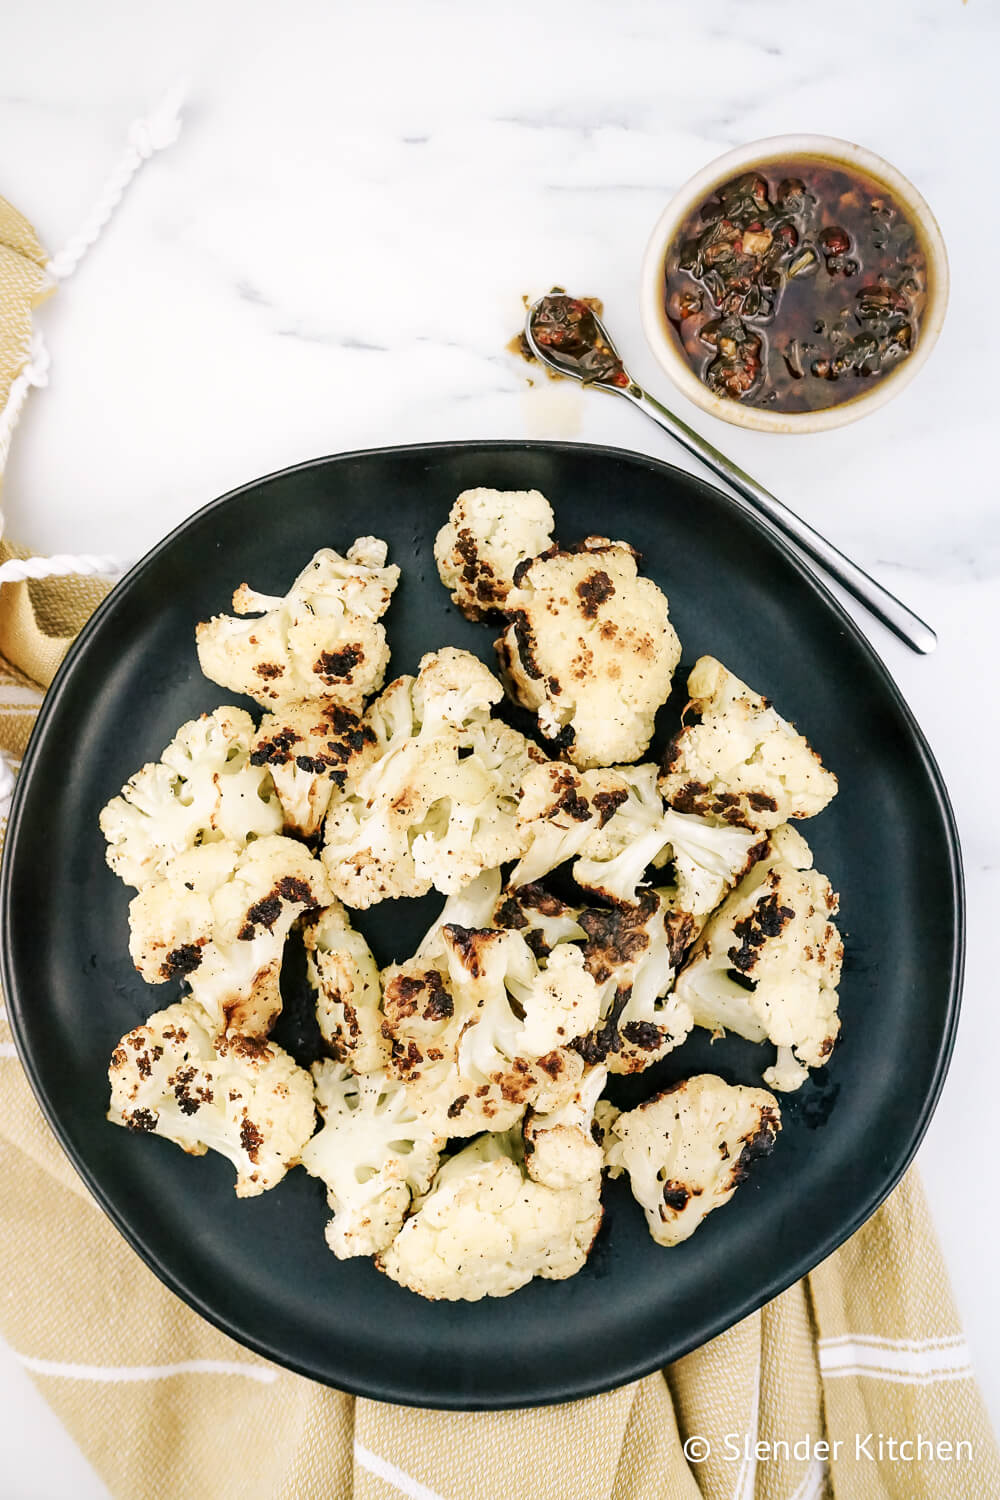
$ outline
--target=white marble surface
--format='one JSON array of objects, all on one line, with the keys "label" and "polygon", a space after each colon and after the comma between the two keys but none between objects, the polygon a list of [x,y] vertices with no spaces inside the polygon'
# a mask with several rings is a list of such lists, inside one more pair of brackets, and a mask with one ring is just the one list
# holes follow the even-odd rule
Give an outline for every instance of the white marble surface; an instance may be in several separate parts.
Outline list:
[{"label": "white marble surface", "polygon": [[[191,100],[180,144],[148,166],[104,240],[39,318],[53,355],[50,389],[33,397],[14,447],[3,491],[10,532],[39,549],[114,552],[132,558],[216,493],[289,462],[344,448],[441,438],[571,435],[685,459],[625,405],[570,390],[534,394],[502,347],[516,325],[520,294],[557,280],[602,297],[636,374],[660,386],[639,330],[635,280],[645,236],[668,195],[697,167],[734,143],[794,128],[849,136],[885,154],[914,179],[937,212],[952,256],[953,302],[941,343],[927,369],[899,401],[852,429],[798,440],[743,433],[689,412],[693,422],[899,592],[940,629],[939,653],[923,661],[869,627],[939,755],[962,825],[969,888],[970,940],[966,1007],[951,1074],[919,1159],[993,1416],[1000,1417],[1000,1306],[987,1268],[1000,1224],[993,1179],[995,1060],[1000,1042],[993,935],[1000,894],[1000,802],[988,794],[1000,731],[995,662],[1000,620],[1000,541],[991,398],[996,353],[980,330],[987,273],[1000,229],[994,180],[1000,14],[987,0],[843,0],[825,8],[775,0],[656,0],[467,6],[456,0],[351,4],[105,0],[9,7],[0,57],[0,190],[30,215],[53,251],[76,227],[119,148],[126,123],[186,73]],[[0,1353],[0,1489],[13,1500],[104,1493],[10,1356]]]}]

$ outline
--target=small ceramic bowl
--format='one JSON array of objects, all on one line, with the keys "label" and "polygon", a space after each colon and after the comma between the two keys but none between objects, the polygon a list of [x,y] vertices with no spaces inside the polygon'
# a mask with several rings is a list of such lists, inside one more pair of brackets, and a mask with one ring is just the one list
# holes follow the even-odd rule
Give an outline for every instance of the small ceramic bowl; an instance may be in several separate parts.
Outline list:
[{"label": "small ceramic bowl", "polygon": [[[703,410],[732,424],[758,431],[786,433],[816,432],[846,425],[877,409],[898,394],[917,374],[931,353],[944,319],[948,299],[949,275],[947,256],[941,232],[928,205],[911,183],[883,158],[853,143],[822,135],[793,134],[763,139],[734,149],[711,162],[681,188],[658,219],[647,246],[641,271],[640,306],[643,326],[649,345],[663,370],[689,399]],[[927,263],[927,298],[915,348],[894,370],[848,400],[816,412],[779,413],[715,395],[695,374],[666,315],[664,295],[664,266],[667,253],[688,215],[711,196],[717,187],[740,173],[776,161],[805,156],[821,158],[855,168],[887,187],[919,234]]]}]

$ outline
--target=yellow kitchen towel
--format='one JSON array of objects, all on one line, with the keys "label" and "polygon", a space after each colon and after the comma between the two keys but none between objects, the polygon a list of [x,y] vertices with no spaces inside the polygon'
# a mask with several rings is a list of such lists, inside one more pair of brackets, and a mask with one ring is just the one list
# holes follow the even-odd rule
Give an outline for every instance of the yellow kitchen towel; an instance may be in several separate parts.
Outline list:
[{"label": "yellow kitchen towel", "polygon": [[[1000,1495],[1000,1465],[917,1177],[912,1172],[862,1230],[803,1281],[732,1329],[667,1369],[621,1389],[567,1405],[500,1413],[450,1413],[384,1405],[324,1388],[262,1361],[211,1327],[159,1283],[94,1204],[43,1120],[17,1058],[5,1013],[0,1009],[0,1265],[0,1331],[115,1496],[123,1500],[522,1500],[932,1500],[983,1500]],[[0,587],[0,744],[15,764],[22,755],[40,699],[71,639],[106,589],[76,578]],[[31,307],[45,291],[44,256],[29,225],[0,202],[0,414],[27,354]],[[0,558],[21,554],[5,540]]]},{"label": "yellow kitchen towel", "polygon": [[[108,585],[92,578],[72,577],[5,584],[0,590],[0,635],[6,660],[40,685],[47,686],[80,625],[108,590]],[[56,285],[46,270],[47,256],[31,224],[7,201],[0,197],[0,422],[8,404],[12,385],[29,360],[33,309],[50,295]],[[24,747],[23,722],[0,726],[0,746],[20,755]],[[0,563],[28,555],[0,534]]]}]

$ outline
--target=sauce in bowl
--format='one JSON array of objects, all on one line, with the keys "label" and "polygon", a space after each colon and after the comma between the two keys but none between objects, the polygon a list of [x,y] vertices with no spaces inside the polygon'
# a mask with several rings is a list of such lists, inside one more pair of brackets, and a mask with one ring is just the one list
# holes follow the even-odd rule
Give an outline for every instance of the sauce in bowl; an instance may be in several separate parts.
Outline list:
[{"label": "sauce in bowl", "polygon": [[667,317],[691,370],[716,395],[779,413],[819,411],[851,400],[898,366],[916,346],[927,295],[927,260],[918,234],[889,189],[855,167],[818,156],[769,161],[722,184],[700,208],[687,217],[668,249],[664,269],[664,294]]}]

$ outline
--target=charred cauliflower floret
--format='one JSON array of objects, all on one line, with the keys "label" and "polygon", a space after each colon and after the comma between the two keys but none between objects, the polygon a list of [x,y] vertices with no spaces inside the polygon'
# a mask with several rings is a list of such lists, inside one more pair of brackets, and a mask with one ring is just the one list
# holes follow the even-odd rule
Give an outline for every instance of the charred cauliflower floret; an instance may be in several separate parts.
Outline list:
[{"label": "charred cauliflower floret", "polygon": [[705,925],[678,977],[675,993],[691,1010],[696,1024],[718,1033],[729,1029],[753,1042],[772,1041],[778,1048],[777,1063],[763,1074],[768,1085],[783,1091],[796,1090],[808,1077],[808,1067],[822,1067],[829,1059],[840,1028],[837,992],[844,946],[832,918],[839,904],[827,878],[811,868],[813,858],[805,840],[787,825],[773,832],[771,854],[753,869]]},{"label": "charred cauliflower floret", "polygon": [[459,1073],[475,1083],[496,1083],[506,1098],[527,1104],[563,1091],[571,1096],[581,1073],[580,1059],[570,1044],[597,1024],[600,1000],[599,987],[586,969],[582,950],[571,942],[555,946],[542,968],[521,934],[515,931],[461,929],[450,925],[444,929],[450,985],[469,1019],[462,1031],[457,1050]]},{"label": "charred cauliflower floret", "polygon": [[444,929],[448,924],[466,928],[485,928],[500,924],[493,920],[501,900],[502,884],[502,870],[496,868],[484,870],[460,890],[448,895],[438,916],[426,933],[415,954],[415,958],[443,958],[445,953]]},{"label": "charred cauliflower floret", "polygon": [[[492,672],[478,657],[461,648],[445,647],[422,657],[416,677],[396,680],[407,685],[412,719],[410,733],[418,733],[426,740],[447,727],[462,728],[488,719],[492,707],[503,699],[502,687]],[[373,706],[372,719],[378,719],[381,707]]]},{"label": "charred cauliflower floret", "polygon": [[334,1059],[348,1064],[359,1073],[375,1072],[385,1065],[389,1046],[382,1031],[381,988],[378,966],[364,937],[352,928],[344,907],[336,901],[304,922],[303,933],[309,983],[316,994],[316,1013],[320,1031]]},{"label": "charred cauliflower floret", "polygon": [[463,1149],[441,1167],[431,1189],[388,1248],[375,1259],[378,1267],[394,1281],[427,1298],[475,1301],[485,1296],[507,1296],[537,1277],[562,1280],[582,1269],[602,1220],[599,1175],[560,1191],[533,1181],[525,1172],[516,1135],[485,1135]]},{"label": "charred cauliflower floret", "polygon": [[317,552],[284,596],[263,595],[242,583],[232,598],[236,618],[222,614],[196,626],[198,658],[204,675],[232,690],[247,694],[266,708],[282,708],[307,698],[360,710],[365,697],[381,687],[389,657],[385,628],[379,623],[399,579],[399,567],[386,565],[387,544],[372,537],[358,538],[344,557],[328,547]]},{"label": "charred cauliflower floret", "polygon": [[[550,947],[539,929],[466,928],[450,921],[434,923],[413,960],[383,970],[383,1033],[390,1045],[389,1071],[404,1081],[415,1104],[453,1137],[512,1128],[529,1104],[548,1110],[573,1097],[583,1070],[582,1060],[570,1044],[596,1013],[598,987],[584,969],[581,950],[566,939],[583,933],[571,916],[555,917],[545,917]],[[495,871],[475,883],[474,891],[449,898],[442,916],[465,914],[488,921],[500,883]]]},{"label": "charred cauliflower floret", "polygon": [[668,601],[654,581],[638,575],[638,555],[629,545],[591,536],[571,551],[554,548],[517,566],[504,609],[509,625],[496,645],[502,670],[517,700],[537,713],[540,730],[582,769],[638,760],[650,744],[656,712],[669,696],[672,675],[680,656],[680,644],[668,617]]},{"label": "charred cauliflower floret", "polygon": [[536,883],[552,870],[579,854],[593,833],[601,828],[628,797],[628,788],[623,778],[613,770],[603,769],[581,772],[563,764],[550,762],[530,767],[522,780],[518,812],[518,827],[526,850],[510,878],[513,887]]},{"label": "charred cauliflower floret", "polygon": [[458,1070],[457,1056],[460,1037],[470,1018],[467,996],[453,994],[448,971],[445,927],[453,923],[488,926],[500,894],[500,870],[485,871],[461,891],[449,896],[439,917],[426,934],[413,958],[382,970],[382,1032],[389,1048],[388,1071],[406,1084],[408,1095],[416,1108],[452,1139],[488,1132],[512,1129],[524,1112],[523,1102],[506,1099],[496,1083],[464,1080]]},{"label": "charred cauliflower floret", "polygon": [[276,1185],[299,1157],[316,1124],[311,1078],[275,1043],[239,1036],[214,1040],[202,1014],[193,1002],[173,1003],[121,1039],[110,1061],[111,1105],[107,1118],[136,1132],[152,1132],[175,1142],[192,1155],[204,1155],[209,1148],[226,1157],[237,1170],[236,1192],[239,1197],[254,1196]]},{"label": "charred cauliflower floret", "polygon": [[572,874],[579,885],[614,902],[635,904],[649,867],[672,866],[675,889],[673,904],[677,911],[698,917],[712,910],[726,892],[767,849],[767,836],[751,829],[715,825],[705,818],[678,813],[664,805],[657,788],[657,768],[652,764],[621,766],[583,773],[551,764],[532,769],[523,781],[519,820],[525,852],[511,875],[511,884],[539,879],[567,859],[577,855]]},{"label": "charred cauliflower floret", "polygon": [[636,902],[646,867],[672,867],[675,909],[698,918],[713,909],[725,893],[767,849],[766,835],[739,827],[713,825],[706,818],[678,813],[664,806],[656,785],[656,767],[651,764],[616,768],[628,794],[604,825],[589,838],[572,871],[577,883],[611,901]]},{"label": "charred cauliflower floret", "polygon": [[594,1132],[594,1114],[600,1096],[607,1082],[607,1069],[599,1064],[585,1071],[573,1096],[555,1110],[545,1113],[529,1110],[523,1129],[524,1155],[528,1174],[534,1181],[561,1191],[600,1175],[604,1162],[600,1133]]},{"label": "charred cauliflower floret", "polygon": [[611,1127],[621,1112],[609,1099],[603,1097],[598,1100],[593,1113],[592,1131],[595,1141],[603,1147],[606,1144]]},{"label": "charred cauliflower floret", "polygon": [[536,882],[507,891],[495,907],[492,926],[519,931],[537,960],[548,959],[557,945],[586,938],[586,929],[580,924],[581,909],[562,901]]},{"label": "charred cauliflower floret", "polygon": [[689,1009],[671,992],[679,960],[697,932],[696,918],[674,911],[668,892],[645,889],[635,904],[583,910],[578,919],[588,939],[583,949],[585,966],[601,989],[600,1023],[574,1044],[589,1064],[605,1063],[613,1074],[643,1071],[685,1041],[694,1023]]},{"label": "charred cauliflower floret", "polygon": [[705,1074],[682,1081],[630,1111],[619,1114],[608,1127],[604,1153],[612,1175],[627,1171],[633,1194],[643,1208],[653,1240],[664,1246],[677,1245],[691,1236],[710,1212],[728,1202],[758,1159],[770,1153],[781,1126],[777,1101],[766,1090],[725,1084],[718,1076]]},{"label": "charred cauliflower floret", "polygon": [[[459,1063],[459,1043],[467,1026],[475,1025],[481,994],[462,971],[457,989],[453,984],[448,959],[456,932],[484,929],[511,929],[526,944],[535,961],[533,973],[558,944],[585,937],[575,910],[535,886],[501,894],[501,871],[486,871],[461,891],[448,897],[439,916],[422,941],[413,960],[383,970],[384,991],[382,1029],[391,1049],[389,1068],[406,1082],[412,1097],[435,1119],[446,1121],[449,1137],[510,1129],[522,1115],[528,1092],[557,1103],[572,1088],[579,1064],[559,1053],[546,1061],[549,1073],[530,1065],[511,1080],[506,1067],[488,1080],[480,1073],[471,1078],[463,1075]],[[516,951],[525,957],[520,941]]]},{"label": "charred cauliflower floret", "polygon": [[554,518],[550,504],[539,491],[465,490],[453,504],[448,521],[437,534],[433,550],[442,584],[451,591],[452,600],[466,617],[473,620],[487,618],[503,608],[518,564],[541,553],[551,546]]},{"label": "charred cauliflower floret", "polygon": [[306,1170],[324,1182],[333,1216],[326,1228],[327,1245],[339,1259],[374,1254],[387,1247],[400,1230],[412,1197],[428,1191],[438,1164],[438,1153],[445,1143],[411,1107],[403,1085],[380,1072],[355,1074],[344,1064],[326,1061],[314,1065],[316,1101],[324,1123],[302,1152],[301,1161]]},{"label": "charred cauliflower floret", "polygon": [[562,901],[537,884],[526,885],[504,891],[502,887],[502,870],[486,870],[455,894],[449,895],[439,915],[420,944],[416,956],[444,955],[446,951],[443,931],[446,926],[474,929],[498,928],[519,931],[537,959],[545,959],[558,943],[586,938],[586,934],[578,920],[580,909]]},{"label": "charred cauliflower floret", "polygon": [[250,757],[252,765],[265,768],[270,773],[283,814],[285,832],[308,838],[319,832],[335,788],[343,789],[349,772],[354,772],[374,754],[375,736],[358,714],[341,705],[302,701],[265,715],[255,736]]},{"label": "charred cauliflower floret", "polygon": [[209,843],[174,859],[166,876],[144,887],[129,905],[130,951],[138,972],[151,984],[182,977],[218,1032],[262,1036],[268,1032],[281,1010],[279,982],[284,943],[294,921],[305,912],[330,904],[331,895],[322,866],[295,840],[272,834],[241,849],[226,843]]},{"label": "charred cauliflower floret", "polygon": [[457,1059],[458,1043],[469,1016],[455,1003],[443,958],[414,959],[383,969],[383,1033],[389,1048],[388,1072],[403,1082],[413,1107],[439,1131],[451,1138],[461,1138],[487,1131],[507,1131],[519,1121],[526,1105],[518,1099],[507,1099],[496,1082],[466,1080],[459,1073]]},{"label": "charred cauliflower floret", "polygon": [[[389,1068],[397,1077],[412,1082],[420,1078],[429,1066],[453,1060],[456,1032],[455,1000],[448,983],[447,967],[442,958],[436,955],[414,958],[388,966],[381,971],[382,1001],[382,1032],[390,1047]],[[457,1019],[458,1031],[464,1023],[460,1015]]]},{"label": "charred cauliflower floret", "polygon": [[808,818],[823,810],[837,792],[837,779],[823,765],[806,740],[762,697],[756,694],[712,656],[700,657],[688,679],[689,705],[699,716],[699,722],[686,724],[674,738],[666,753],[660,787],[667,802],[678,810],[761,829],[771,829],[790,819]]},{"label": "charred cauliflower floret", "polygon": [[490,717],[490,706],[502,696],[500,685],[478,659],[468,653],[450,648],[423,658],[418,676],[395,681],[365,714],[365,724],[376,737],[376,756],[332,798],[326,822],[323,859],[336,895],[349,906],[364,909],[389,897],[420,896],[433,887],[445,893],[457,892],[481,873],[519,855],[522,846],[517,826],[517,790],[528,767],[543,755],[517,731]]},{"label": "charred cauliflower floret", "polygon": [[163,752],[160,761],[143,766],[100,813],[100,826],[107,841],[107,863],[125,883],[137,889],[161,875],[174,857],[204,843],[225,839],[242,847],[251,839],[281,831],[282,812],[268,769],[253,761],[252,748],[256,730],[249,713],[226,705],[183,725]]}]

